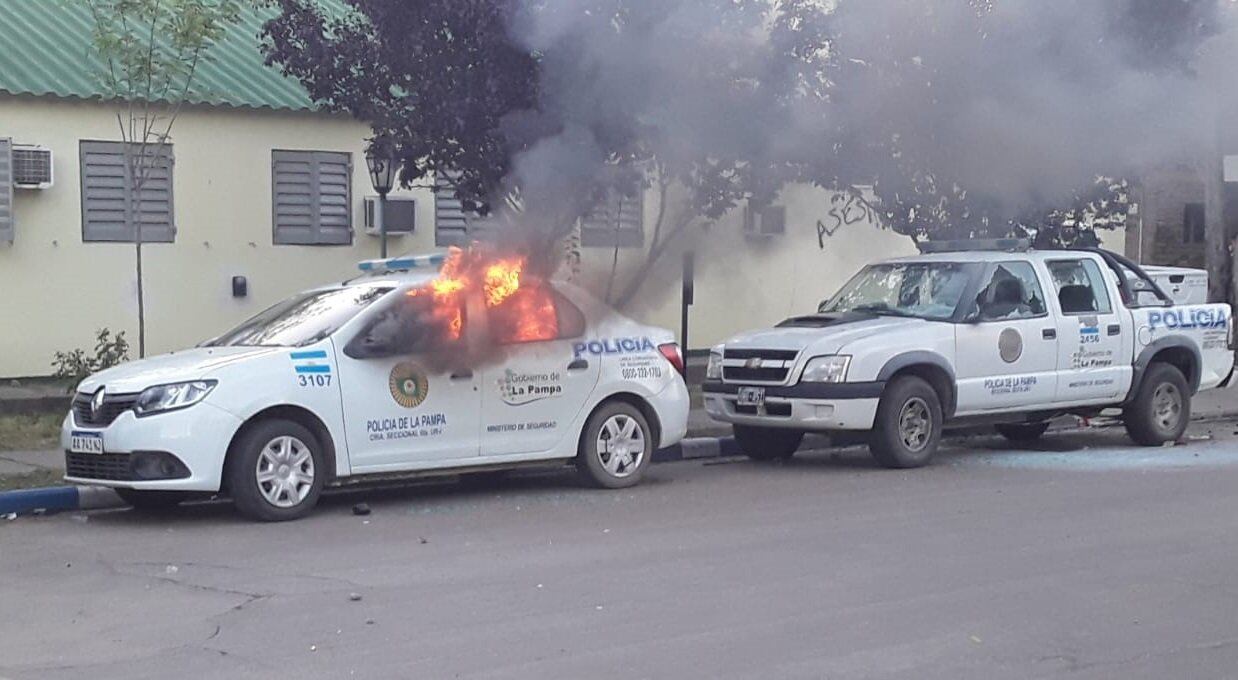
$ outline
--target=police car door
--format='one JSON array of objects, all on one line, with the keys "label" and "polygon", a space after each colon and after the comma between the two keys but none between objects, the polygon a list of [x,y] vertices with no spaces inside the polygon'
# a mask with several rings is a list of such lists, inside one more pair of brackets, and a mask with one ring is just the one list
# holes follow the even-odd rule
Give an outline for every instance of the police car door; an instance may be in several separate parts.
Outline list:
[{"label": "police car door", "polygon": [[350,461],[354,471],[369,472],[421,467],[424,462],[476,457],[478,451],[479,395],[476,376],[468,367],[452,366],[451,358],[462,355],[469,323],[464,305],[453,307],[435,302],[432,296],[398,291],[374,309],[354,337],[348,339],[337,359]]},{"label": "police car door", "polygon": [[1013,410],[1052,403],[1055,395],[1057,359],[1057,330],[1053,319],[1049,316],[1045,296],[1033,266],[1027,260],[992,263],[982,279],[983,283],[965,322],[956,326],[956,374],[958,386],[957,413],[964,414],[998,410]]},{"label": "police car door", "polygon": [[490,335],[496,346],[498,359],[487,367],[482,385],[481,452],[483,456],[502,456],[545,452],[555,448],[571,433],[571,426],[599,381],[601,357],[587,355],[576,357],[572,346],[586,332],[584,314],[571,302],[547,284],[522,289],[487,313]]},{"label": "police car door", "polygon": [[1099,403],[1110,402],[1127,391],[1131,382],[1134,332],[1128,315],[1119,314],[1100,264],[1090,257],[1075,256],[1046,260],[1045,264],[1050,275],[1059,312],[1058,325],[1059,344],[1057,401],[1061,403]]}]

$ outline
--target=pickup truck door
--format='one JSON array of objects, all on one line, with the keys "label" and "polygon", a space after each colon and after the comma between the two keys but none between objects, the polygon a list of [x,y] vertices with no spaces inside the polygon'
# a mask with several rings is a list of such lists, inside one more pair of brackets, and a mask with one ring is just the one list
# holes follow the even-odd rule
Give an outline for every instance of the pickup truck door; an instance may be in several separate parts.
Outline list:
[{"label": "pickup truck door", "polygon": [[1122,307],[1111,278],[1104,275],[1108,267],[1089,255],[1046,259],[1045,266],[1054,299],[1052,303],[1057,313],[1058,345],[1058,377],[1056,402],[1060,404],[1110,403],[1126,394],[1131,382],[1134,340],[1133,324],[1130,314]]},{"label": "pickup truck door", "polygon": [[982,277],[983,284],[968,316],[968,322],[956,325],[956,376],[958,388],[957,413],[961,415],[1000,410],[1028,410],[1052,402],[1056,391],[1058,342],[1056,326],[1046,307],[1046,298],[1035,270],[1028,260],[992,263]]}]

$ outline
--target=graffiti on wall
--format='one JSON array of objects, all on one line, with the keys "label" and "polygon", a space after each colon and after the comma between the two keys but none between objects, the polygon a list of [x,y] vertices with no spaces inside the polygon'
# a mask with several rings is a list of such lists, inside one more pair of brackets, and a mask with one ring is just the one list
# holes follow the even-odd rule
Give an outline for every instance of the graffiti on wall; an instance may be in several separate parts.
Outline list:
[{"label": "graffiti on wall", "polygon": [[827,214],[827,220],[818,220],[816,224],[819,246],[824,251],[826,239],[833,236],[841,227],[863,222],[874,224],[879,224],[879,214],[868,201],[858,194],[851,192],[837,192],[830,198],[831,207]]}]

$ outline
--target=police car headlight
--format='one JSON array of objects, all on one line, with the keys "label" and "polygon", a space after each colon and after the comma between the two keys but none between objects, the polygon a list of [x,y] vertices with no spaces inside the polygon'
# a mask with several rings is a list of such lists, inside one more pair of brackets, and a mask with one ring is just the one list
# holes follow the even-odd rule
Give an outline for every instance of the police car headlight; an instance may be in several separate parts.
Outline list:
[{"label": "police car headlight", "polygon": [[155,386],[143,391],[134,406],[135,413],[139,416],[150,415],[189,407],[199,402],[207,396],[218,382],[211,380],[195,381]]},{"label": "police car headlight", "polygon": [[810,360],[803,372],[801,378],[801,382],[838,383],[845,382],[851,357],[847,355],[818,356]]},{"label": "police car headlight", "polygon": [[721,348],[716,348],[710,351],[706,371],[706,380],[722,380],[722,374],[723,358]]}]

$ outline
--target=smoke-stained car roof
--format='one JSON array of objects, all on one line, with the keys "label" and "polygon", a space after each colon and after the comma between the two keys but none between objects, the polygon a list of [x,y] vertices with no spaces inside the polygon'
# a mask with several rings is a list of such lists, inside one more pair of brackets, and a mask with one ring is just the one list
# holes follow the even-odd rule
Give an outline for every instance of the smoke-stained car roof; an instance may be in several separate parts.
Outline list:
[{"label": "smoke-stained car roof", "polygon": [[[86,3],[64,0],[0,0],[0,76],[0,93],[100,100],[106,95],[98,77],[100,63],[92,44],[93,21]],[[312,110],[316,108],[299,83],[282,75],[277,69],[264,65],[259,36],[263,23],[274,14],[270,8],[244,8],[239,19],[221,40],[208,50],[209,58],[199,64],[188,98],[191,104],[284,110]],[[342,5],[338,0],[318,0],[327,6]]]}]

